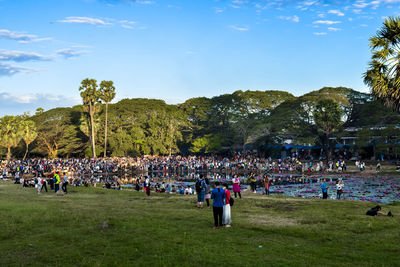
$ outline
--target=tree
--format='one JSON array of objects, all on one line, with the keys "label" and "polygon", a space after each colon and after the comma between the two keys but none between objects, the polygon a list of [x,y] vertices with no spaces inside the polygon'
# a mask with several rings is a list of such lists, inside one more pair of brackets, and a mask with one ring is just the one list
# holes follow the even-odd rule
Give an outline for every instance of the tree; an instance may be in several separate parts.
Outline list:
[{"label": "tree", "polygon": [[34,121],[30,120],[24,120],[21,122],[22,132],[22,138],[24,141],[26,145],[26,150],[24,155],[23,160],[25,160],[28,153],[28,149],[30,144],[35,140],[38,134],[37,131],[36,126]]},{"label": "tree", "polygon": [[89,79],[87,78],[81,82],[81,87],[80,85],[79,91],[81,91],[81,96],[84,104],[88,106],[88,112],[90,116],[90,124],[91,132],[90,136],[93,156],[93,158],[97,158],[96,157],[95,134],[94,125],[95,103],[99,103],[99,99],[100,93],[98,89],[97,88],[97,81],[94,79]]},{"label": "tree", "polygon": [[39,115],[43,113],[44,111],[44,109],[40,107],[36,109],[36,111],[35,115]]},{"label": "tree", "polygon": [[326,99],[322,99],[318,101],[313,112],[314,121],[318,131],[321,135],[321,143],[326,155],[328,161],[331,157],[332,151],[332,146],[330,146],[330,138],[332,134],[339,129],[342,123],[341,122],[342,111],[338,103],[332,99],[328,98]]},{"label": "tree", "polygon": [[11,148],[15,147],[18,145],[22,138],[22,129],[19,118],[14,116],[5,116],[1,118],[0,119],[0,145],[7,148],[7,159],[8,161],[11,157]]},{"label": "tree", "polygon": [[105,130],[104,149],[104,157],[106,157],[107,145],[108,124],[108,105],[114,98],[116,94],[115,92],[115,88],[112,81],[102,81],[100,84],[100,98],[106,105],[105,124]]},{"label": "tree", "polygon": [[397,110],[400,110],[400,28],[400,18],[389,17],[384,22],[382,27],[375,36],[370,38],[370,47],[372,54],[372,59],[367,70],[364,74],[364,83],[370,87],[375,98],[382,100],[387,105]]}]

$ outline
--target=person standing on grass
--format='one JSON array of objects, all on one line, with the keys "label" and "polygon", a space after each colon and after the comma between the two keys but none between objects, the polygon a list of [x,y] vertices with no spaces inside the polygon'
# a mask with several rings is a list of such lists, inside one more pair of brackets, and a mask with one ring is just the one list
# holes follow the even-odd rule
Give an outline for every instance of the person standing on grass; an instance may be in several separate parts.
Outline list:
[{"label": "person standing on grass", "polygon": [[237,174],[235,174],[234,178],[232,180],[233,187],[233,191],[235,196],[235,198],[237,198],[237,194],[238,194],[240,199],[241,199],[240,184],[240,179],[239,179]]},{"label": "person standing on grass", "polygon": [[48,192],[47,185],[47,181],[45,177],[41,177],[41,184],[42,182],[41,187],[41,192],[43,189],[44,188],[46,192]]},{"label": "person standing on grass", "polygon": [[211,197],[213,200],[213,209],[214,225],[213,229],[218,229],[222,227],[222,223],[223,211],[225,195],[225,190],[220,187],[220,182],[216,181],[218,182],[215,182],[216,188],[212,190]]},{"label": "person standing on grass", "polygon": [[205,197],[205,194],[206,184],[203,178],[203,174],[200,174],[200,175],[197,181],[196,180],[196,185],[195,187],[197,195],[197,208],[203,208],[204,201]]},{"label": "person standing on grass", "polygon": [[151,193],[150,188],[150,180],[146,175],[145,177],[144,186],[146,193],[147,196],[150,196],[150,191]]},{"label": "person standing on grass", "polygon": [[339,201],[343,192],[344,183],[343,183],[342,179],[338,179],[336,184],[337,194],[337,198]]},{"label": "person standing on grass", "polygon": [[323,179],[323,181],[321,185],[322,195],[323,193],[323,199],[327,199],[328,197],[327,189],[326,179]]},{"label": "person standing on grass", "polygon": [[209,201],[211,197],[211,186],[208,178],[205,178],[206,187],[205,190],[205,198],[207,205],[207,207],[210,207],[210,201]]},{"label": "person standing on grass", "polygon": [[225,227],[231,227],[232,220],[231,219],[231,214],[230,197],[230,192],[228,188],[228,184],[226,184],[224,185],[225,195],[225,203],[223,209],[223,225],[225,225]]},{"label": "person standing on grass", "polygon": [[268,176],[266,173],[264,176],[264,180],[265,194],[268,195],[269,195],[269,192],[270,186],[272,182],[272,181]]},{"label": "person standing on grass", "polygon": [[62,185],[62,189],[64,193],[67,193],[68,177],[65,172],[64,175]]},{"label": "person standing on grass", "polygon": [[38,194],[41,194],[42,186],[42,179],[39,175],[37,178],[37,184]]},{"label": "person standing on grass", "polygon": [[60,181],[61,183],[60,178],[59,171],[57,171],[54,176],[53,181],[54,179],[54,186],[55,184],[54,188],[56,194],[59,191]]},{"label": "person standing on grass", "polygon": [[256,193],[256,182],[255,175],[256,174],[252,173],[250,175],[250,183],[251,189],[253,193]]}]

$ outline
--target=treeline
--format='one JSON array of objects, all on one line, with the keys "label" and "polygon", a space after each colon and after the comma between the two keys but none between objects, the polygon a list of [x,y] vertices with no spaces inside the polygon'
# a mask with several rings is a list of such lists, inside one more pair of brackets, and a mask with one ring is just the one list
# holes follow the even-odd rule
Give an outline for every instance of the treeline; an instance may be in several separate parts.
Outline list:
[{"label": "treeline", "polygon": [[[202,97],[192,98],[181,104],[168,106],[163,100],[147,99],[124,99],[114,104],[109,104],[98,95],[92,107],[88,106],[89,101],[82,96],[85,104],[67,108],[57,108],[45,111],[39,108],[35,114],[17,117],[5,116],[0,121],[0,144],[3,148],[3,158],[9,150],[15,158],[23,158],[29,144],[29,156],[50,157],[93,157],[91,142],[94,141],[96,156],[118,156],[159,155],[199,153],[220,153],[248,148],[264,151],[272,144],[281,144],[290,138],[296,144],[320,144],[329,158],[340,138],[349,134],[348,128],[357,128],[357,134],[364,147],[375,143],[374,150],[379,149],[379,143],[397,142],[397,129],[395,125],[400,124],[400,116],[373,99],[369,94],[361,93],[344,87],[332,88],[327,87],[298,97],[283,91],[240,91],[211,98]],[[22,126],[14,142],[8,142],[5,137],[6,127],[4,121],[13,118],[16,125],[23,124],[28,120],[31,125],[31,132],[36,132],[29,140],[22,138]],[[373,141],[375,133],[387,129],[391,129],[385,141]],[[81,93],[88,89],[81,86]],[[104,135],[107,127],[108,134]]]}]

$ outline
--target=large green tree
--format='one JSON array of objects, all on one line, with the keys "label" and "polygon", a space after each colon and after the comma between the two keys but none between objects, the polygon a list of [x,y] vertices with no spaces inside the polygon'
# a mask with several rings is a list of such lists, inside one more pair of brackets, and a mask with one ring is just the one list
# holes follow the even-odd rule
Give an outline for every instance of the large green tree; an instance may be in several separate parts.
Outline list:
[{"label": "large green tree", "polygon": [[390,17],[384,20],[382,28],[378,31],[376,35],[370,38],[370,47],[372,54],[372,59],[367,70],[364,74],[364,81],[371,89],[374,96],[378,99],[382,100],[385,104],[398,110],[400,110],[400,17]]},{"label": "large green tree", "polygon": [[94,79],[89,79],[87,78],[82,81],[80,86],[79,91],[81,91],[81,95],[84,105],[86,105],[88,109],[88,111],[90,118],[90,129],[91,127],[90,137],[92,150],[92,154],[93,158],[96,158],[95,132],[94,122],[95,106],[100,100],[100,91],[98,90],[97,81]]},{"label": "large green tree", "polygon": [[36,139],[38,135],[36,127],[35,122],[31,120],[23,120],[22,122],[21,120],[22,134],[22,138],[24,141],[26,146],[26,150],[23,159],[24,161],[26,158],[28,153],[29,145]]},{"label": "large green tree", "polygon": [[318,101],[313,112],[313,118],[316,126],[321,138],[321,144],[325,151],[327,160],[330,160],[332,153],[332,149],[333,147],[329,138],[333,136],[331,135],[340,128],[342,124],[341,120],[342,112],[338,103],[332,99],[328,98],[326,99],[322,99]]},{"label": "large green tree", "polygon": [[104,146],[104,157],[106,157],[107,147],[108,124],[108,104],[114,99],[116,94],[115,92],[115,88],[113,84],[113,81],[102,81],[100,84],[100,99],[104,102],[106,106],[105,119],[105,127]]},{"label": "large green tree", "polygon": [[7,148],[7,159],[8,161],[11,157],[11,148],[16,147],[20,142],[22,138],[23,132],[23,130],[21,126],[21,118],[20,118],[16,116],[5,116],[1,118],[0,119],[0,145]]}]

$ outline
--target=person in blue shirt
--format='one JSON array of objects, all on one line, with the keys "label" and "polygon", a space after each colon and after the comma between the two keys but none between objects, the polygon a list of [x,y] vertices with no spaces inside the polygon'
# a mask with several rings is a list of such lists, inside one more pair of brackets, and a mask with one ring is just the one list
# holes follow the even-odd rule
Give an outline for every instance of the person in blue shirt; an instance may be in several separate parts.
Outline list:
[{"label": "person in blue shirt", "polygon": [[203,174],[200,174],[200,176],[196,183],[196,187],[195,185],[197,196],[197,208],[203,208],[204,201],[205,197],[206,183],[204,179],[202,178],[204,177]]},{"label": "person in blue shirt", "polygon": [[224,189],[220,187],[220,182],[216,181],[215,184],[216,188],[212,190],[211,197],[213,200],[213,207],[214,225],[213,229],[218,229],[222,227],[222,223],[223,211],[225,197],[226,197]]},{"label": "person in blue shirt", "polygon": [[326,180],[324,179],[321,185],[322,195],[323,193],[323,199],[327,199],[328,195],[327,191],[327,187]]}]

